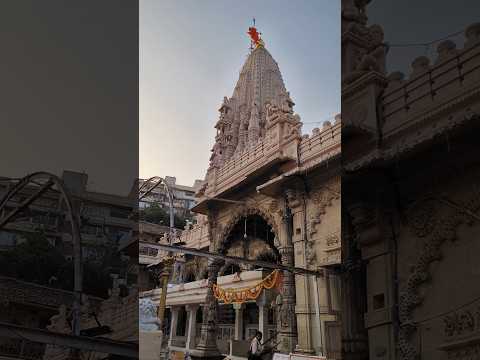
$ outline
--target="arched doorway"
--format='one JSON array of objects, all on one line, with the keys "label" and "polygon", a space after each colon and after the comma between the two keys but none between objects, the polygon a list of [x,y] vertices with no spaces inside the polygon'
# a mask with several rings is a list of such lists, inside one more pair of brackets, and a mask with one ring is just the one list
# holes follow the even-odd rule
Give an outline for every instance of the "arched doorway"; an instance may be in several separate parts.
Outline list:
[{"label": "arched doorway", "polygon": [[[260,260],[275,263],[279,263],[281,258],[279,252],[274,243],[276,235],[271,224],[260,214],[249,214],[239,218],[232,227],[230,231],[222,242],[221,252],[226,255],[235,256],[253,260]],[[242,270],[247,270],[249,266],[240,265]]]},{"label": "arched doorway", "polygon": [[[217,345],[221,352],[228,347],[229,341],[234,340],[247,343],[247,345],[258,329],[264,333],[264,341],[276,335],[276,310],[270,305],[275,302],[276,290],[268,290],[264,289],[257,300],[250,300],[242,304],[226,304],[220,301],[217,308]],[[248,211],[239,216],[235,216],[230,224],[226,224],[229,231],[224,233],[221,242],[220,252],[225,255],[244,258],[251,260],[259,260],[274,264],[282,263],[279,250],[275,245],[276,234],[271,219],[266,219],[260,212]],[[240,288],[253,283],[246,280],[254,278],[257,283],[274,270],[246,264],[227,263],[220,266],[217,277],[226,277],[230,275],[236,275],[237,286]],[[226,280],[216,278],[223,283]],[[233,287],[230,282],[228,287]]]}]

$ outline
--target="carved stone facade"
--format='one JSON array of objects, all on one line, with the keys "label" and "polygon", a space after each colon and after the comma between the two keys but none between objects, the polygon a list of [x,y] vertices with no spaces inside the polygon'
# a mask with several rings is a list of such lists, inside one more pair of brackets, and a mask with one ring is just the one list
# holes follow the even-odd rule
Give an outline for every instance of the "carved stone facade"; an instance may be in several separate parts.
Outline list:
[{"label": "carved stone facade", "polygon": [[[335,281],[341,257],[340,220],[340,117],[333,123],[326,122],[321,129],[316,127],[311,135],[302,135],[300,117],[292,111],[294,104],[286,90],[277,64],[265,47],[260,45],[250,53],[241,71],[239,79],[231,98],[225,98],[220,108],[220,117],[216,125],[217,133],[210,163],[203,186],[198,192],[198,203],[192,210],[205,220],[195,228],[183,232],[180,239],[191,247],[204,248],[208,237],[209,251],[303,268],[319,272],[317,277],[284,272],[280,292],[265,291],[257,301],[246,305],[257,305],[259,322],[256,328],[270,331],[264,335],[265,340],[272,336],[277,350],[285,353],[296,352],[316,355],[325,354],[333,358],[340,354],[340,345],[328,340],[340,338],[327,325],[337,322],[339,309],[338,296],[339,288]],[[204,307],[200,339],[195,349],[188,350],[192,356],[216,356],[213,347],[215,342],[221,351],[226,324],[216,323],[217,326],[207,326],[206,317],[214,319],[212,312],[218,310],[210,288],[217,280],[229,286],[245,286],[246,279],[259,272],[249,265],[234,267],[229,263],[219,266],[214,277],[210,271],[206,293],[204,283],[198,281],[179,287],[167,294],[167,306],[188,305],[196,301]],[[240,314],[241,306],[235,308],[235,332],[237,339],[248,343],[252,334],[240,329],[245,327]],[[275,324],[266,323],[266,310],[271,311]],[[190,295],[197,286],[202,295]],[[226,274],[227,270],[233,268],[234,273]],[[264,268],[261,273],[272,271]],[[144,296],[156,296],[150,292]]]},{"label": "carved stone facade", "polygon": [[480,24],[473,24],[465,30],[465,46],[460,50],[449,40],[441,42],[437,49],[437,57],[432,63],[425,57],[414,59],[409,79],[398,73],[387,74],[385,70],[386,47],[380,25],[368,26],[365,1],[347,1],[342,1],[342,94],[343,128],[342,159],[344,171],[342,186],[343,293],[348,297],[344,298],[342,316],[345,359],[473,359],[478,353],[478,337],[476,333],[476,308],[480,294],[477,284],[479,274],[472,262],[480,247],[478,241],[480,201],[478,187],[480,164],[476,158],[479,149],[473,135],[477,132],[480,107]]}]

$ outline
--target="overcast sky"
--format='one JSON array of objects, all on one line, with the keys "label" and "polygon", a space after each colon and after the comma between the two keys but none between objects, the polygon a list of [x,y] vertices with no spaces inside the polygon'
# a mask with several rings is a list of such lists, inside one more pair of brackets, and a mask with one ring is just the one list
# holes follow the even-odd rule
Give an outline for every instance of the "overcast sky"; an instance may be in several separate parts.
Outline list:
[{"label": "overcast sky", "polygon": [[[465,37],[464,32],[468,25],[480,21],[480,0],[462,0],[450,1],[424,0],[420,1],[416,0],[372,0],[366,9],[370,24],[376,23],[381,25],[384,31],[386,41],[392,45],[387,56],[387,67],[389,72],[402,71],[407,78],[411,71],[411,63],[417,56],[427,56],[433,61],[437,54],[436,49],[441,40],[452,34],[460,32],[461,33],[449,38],[456,43],[458,48],[462,48]],[[411,46],[405,47],[402,45],[409,44],[430,43],[435,42],[427,46]]]},{"label": "overcast sky", "polygon": [[308,132],[340,111],[340,1],[332,0],[270,0],[256,1],[210,0],[206,1],[190,0],[140,0],[140,177],[175,175],[179,184],[192,185],[195,179],[203,179],[206,170],[215,133],[214,125],[218,116],[218,109],[224,96],[231,96],[241,68],[249,52],[249,39],[246,33],[254,18],[269,51],[278,63],[287,89],[296,103],[295,110],[305,123],[318,122],[304,125],[304,132]]}]

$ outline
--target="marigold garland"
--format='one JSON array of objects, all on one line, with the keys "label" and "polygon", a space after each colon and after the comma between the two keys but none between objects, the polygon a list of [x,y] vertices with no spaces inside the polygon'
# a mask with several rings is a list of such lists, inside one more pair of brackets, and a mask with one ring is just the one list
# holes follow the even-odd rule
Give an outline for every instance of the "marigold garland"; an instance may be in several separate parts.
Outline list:
[{"label": "marigold garland", "polygon": [[234,289],[232,288],[224,289],[213,283],[213,291],[214,295],[217,300],[222,300],[225,304],[236,303],[242,303],[248,300],[256,300],[261,293],[263,289],[271,289],[275,287],[279,287],[282,277],[279,270],[275,270],[268,275],[261,281],[253,287],[247,288]]}]

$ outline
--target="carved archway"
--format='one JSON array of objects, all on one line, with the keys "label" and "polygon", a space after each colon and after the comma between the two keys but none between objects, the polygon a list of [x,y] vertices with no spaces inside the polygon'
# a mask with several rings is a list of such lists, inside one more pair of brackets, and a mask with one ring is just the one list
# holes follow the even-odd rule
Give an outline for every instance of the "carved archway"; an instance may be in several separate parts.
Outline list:
[{"label": "carved archway", "polygon": [[257,215],[262,218],[271,228],[274,235],[278,241],[279,228],[273,216],[269,214],[261,208],[257,207],[240,207],[231,215],[226,225],[222,229],[219,235],[218,240],[219,245],[217,250],[221,253],[224,253],[227,249],[228,245],[227,240],[234,227],[236,226],[241,219],[253,215]]}]

